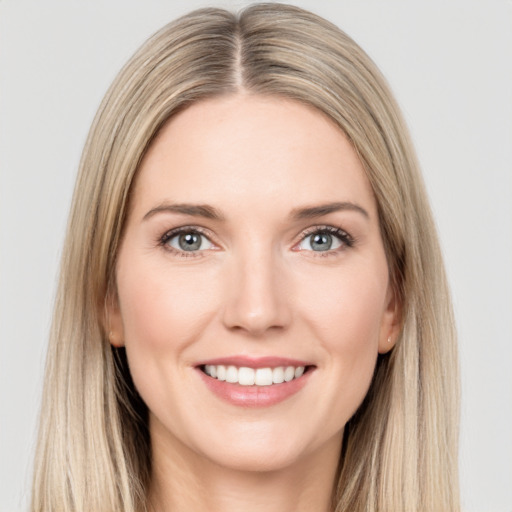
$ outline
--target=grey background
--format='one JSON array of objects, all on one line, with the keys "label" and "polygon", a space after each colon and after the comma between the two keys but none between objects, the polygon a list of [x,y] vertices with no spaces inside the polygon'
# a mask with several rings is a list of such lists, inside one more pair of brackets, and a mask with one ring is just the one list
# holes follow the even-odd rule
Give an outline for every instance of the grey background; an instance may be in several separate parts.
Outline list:
[{"label": "grey background", "polygon": [[[511,0],[435,0],[428,2],[405,0],[364,0],[322,1],[304,0],[295,2],[330,19],[354,37],[383,70],[397,96],[412,131],[439,228],[450,279],[459,331],[463,390],[462,429],[460,459],[464,510],[471,512],[512,512],[512,23]],[[105,90],[122,64],[151,33],[181,13],[209,4],[238,9],[248,2],[121,0],[79,2],[75,0],[0,0],[0,510],[6,512],[26,509],[44,361],[58,262],[73,183],[88,127]]]}]

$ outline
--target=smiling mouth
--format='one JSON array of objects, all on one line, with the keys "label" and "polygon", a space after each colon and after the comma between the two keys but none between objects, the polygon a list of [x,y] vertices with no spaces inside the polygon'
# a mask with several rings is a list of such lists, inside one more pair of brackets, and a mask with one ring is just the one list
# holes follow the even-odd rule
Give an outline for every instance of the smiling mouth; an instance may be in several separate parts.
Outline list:
[{"label": "smiling mouth", "polygon": [[200,365],[200,370],[213,379],[243,386],[269,386],[278,385],[298,379],[305,373],[312,370],[315,366],[280,366],[276,367],[252,368],[243,366],[239,367],[232,365]]}]

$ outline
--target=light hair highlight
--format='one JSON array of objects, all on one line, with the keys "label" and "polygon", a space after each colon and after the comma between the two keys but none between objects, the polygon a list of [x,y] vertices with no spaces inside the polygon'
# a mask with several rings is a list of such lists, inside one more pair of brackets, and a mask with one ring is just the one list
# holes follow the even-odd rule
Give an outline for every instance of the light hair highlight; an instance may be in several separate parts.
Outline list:
[{"label": "light hair highlight", "polygon": [[297,7],[278,4],[257,4],[236,15],[220,9],[200,9],[166,26],[145,43],[118,75],[99,108],[84,149],[69,220],[48,354],[33,487],[32,512],[143,511],[151,472],[147,411],[131,381],[123,349],[113,349],[109,343],[105,303],[115,292],[116,258],[129,205],[132,185],[143,156],[161,128],[173,115],[201,99],[236,93],[282,96],[312,106],[331,118],[347,136],[360,157],[374,191],[392,283],[402,307],[403,325],[401,336],[391,353],[379,357],[368,396],[346,427],[333,506],[335,512],[455,512],[459,510],[457,462],[458,400],[459,395],[454,323],[441,254],[423,182],[405,123],[386,83],[374,64],[353,40],[329,22]]}]

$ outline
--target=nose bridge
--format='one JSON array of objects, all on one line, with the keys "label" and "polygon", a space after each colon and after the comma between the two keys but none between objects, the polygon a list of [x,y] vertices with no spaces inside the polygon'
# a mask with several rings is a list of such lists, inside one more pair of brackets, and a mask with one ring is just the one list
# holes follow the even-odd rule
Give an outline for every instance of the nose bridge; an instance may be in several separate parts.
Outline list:
[{"label": "nose bridge", "polygon": [[289,305],[286,299],[286,286],[279,255],[270,245],[254,239],[252,243],[248,243],[234,253],[229,271],[230,273],[228,297],[225,305],[224,322],[231,329],[242,329],[254,335],[260,335],[272,328],[284,328],[288,324],[290,317]]}]

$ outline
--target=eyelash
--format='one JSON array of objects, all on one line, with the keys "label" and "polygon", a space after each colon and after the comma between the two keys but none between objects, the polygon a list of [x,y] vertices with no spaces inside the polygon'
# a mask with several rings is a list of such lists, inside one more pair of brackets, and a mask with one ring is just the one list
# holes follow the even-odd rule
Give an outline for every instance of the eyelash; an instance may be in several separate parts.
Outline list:
[{"label": "eyelash", "polygon": [[[294,245],[294,247],[303,242],[308,236],[315,235],[328,234],[336,237],[342,243],[341,247],[332,250],[320,251],[307,251],[315,253],[315,256],[325,257],[335,255],[344,249],[351,248],[355,245],[356,241],[351,235],[342,229],[327,225],[321,226],[314,226],[305,230],[300,236],[300,240]],[[196,226],[183,226],[166,232],[158,239],[158,244],[171,253],[180,257],[201,257],[204,251],[182,251],[174,248],[167,244],[173,238],[182,234],[197,234],[205,237],[212,243],[211,238],[203,228]]]},{"label": "eyelash", "polygon": [[354,247],[356,240],[348,233],[340,228],[335,227],[333,226],[326,225],[322,226],[314,226],[305,230],[301,235],[299,243],[303,242],[308,236],[315,235],[329,234],[337,238],[342,244],[340,248],[324,251],[308,251],[316,253],[315,256],[320,257],[324,257],[336,255],[341,251],[345,250],[345,249]]},{"label": "eyelash", "polygon": [[166,250],[179,257],[200,257],[202,251],[185,251],[176,249],[167,244],[173,238],[182,234],[197,234],[205,237],[210,241],[210,237],[204,229],[196,226],[182,226],[168,231],[161,236],[159,240],[159,244]]}]

